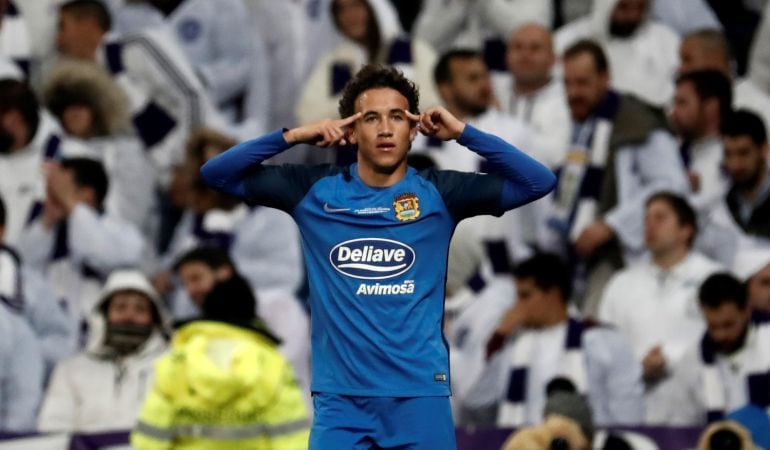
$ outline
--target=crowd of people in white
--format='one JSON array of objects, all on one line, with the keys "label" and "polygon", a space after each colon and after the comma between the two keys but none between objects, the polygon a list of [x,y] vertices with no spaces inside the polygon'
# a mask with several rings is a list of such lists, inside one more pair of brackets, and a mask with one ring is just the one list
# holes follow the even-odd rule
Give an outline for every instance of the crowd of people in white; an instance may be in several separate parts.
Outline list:
[{"label": "crowd of people in white", "polygon": [[[727,13],[718,1],[652,0],[423,0],[413,23],[404,21],[393,0],[0,0],[0,334],[0,431],[99,431],[131,428],[152,379],[153,361],[166,350],[175,323],[196,317],[204,297],[216,282],[240,274],[251,284],[258,300],[257,312],[279,338],[310,403],[309,320],[304,301],[304,272],[298,232],[289,215],[269,208],[251,206],[206,188],[197,172],[204,162],[235,144],[273,129],[336,116],[340,90],[362,64],[373,62],[396,66],[419,85],[421,109],[441,104],[461,120],[499,136],[546,164],[558,175],[558,185],[550,196],[497,218],[485,216],[464,221],[457,229],[450,252],[445,329],[451,360],[456,425],[520,426],[541,421],[549,382],[564,376],[588,399],[598,425],[701,425],[750,404],[770,412],[770,186],[767,132],[770,126],[770,7],[765,0],[735,0]],[[412,145],[411,164],[463,171],[487,171],[485,160],[455,144],[419,136]],[[324,151],[299,145],[273,159],[275,163],[346,163],[350,150]]]}]

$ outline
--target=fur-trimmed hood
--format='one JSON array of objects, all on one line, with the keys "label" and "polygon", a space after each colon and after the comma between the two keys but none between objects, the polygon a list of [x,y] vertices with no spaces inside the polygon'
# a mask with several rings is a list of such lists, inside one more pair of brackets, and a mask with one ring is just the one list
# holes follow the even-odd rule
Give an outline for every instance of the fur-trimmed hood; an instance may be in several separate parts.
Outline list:
[{"label": "fur-trimmed hood", "polygon": [[112,135],[124,133],[130,130],[128,100],[122,90],[107,72],[97,64],[85,61],[69,60],[62,60],[54,68],[44,86],[43,95],[46,107],[58,118],[67,106],[80,103],[91,107],[95,114],[95,123],[97,127],[97,135]]}]

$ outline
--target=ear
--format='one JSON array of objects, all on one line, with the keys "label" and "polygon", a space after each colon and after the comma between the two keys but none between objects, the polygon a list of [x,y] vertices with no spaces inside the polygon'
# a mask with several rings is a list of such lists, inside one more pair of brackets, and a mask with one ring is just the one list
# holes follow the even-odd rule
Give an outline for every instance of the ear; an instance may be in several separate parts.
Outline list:
[{"label": "ear", "polygon": [[225,265],[215,270],[215,276],[218,282],[224,281],[229,279],[234,276],[234,268],[229,265]]},{"label": "ear", "polygon": [[409,136],[411,141],[413,142],[418,132],[418,122],[417,124],[416,122],[411,124],[410,129]]},{"label": "ear", "polygon": [[452,98],[452,90],[451,86],[449,82],[444,82],[437,85],[437,89],[443,103],[449,103]]},{"label": "ear", "polygon": [[351,145],[355,145],[357,144],[357,140],[356,135],[354,128],[356,125],[355,123],[345,128],[345,137],[349,144]]}]

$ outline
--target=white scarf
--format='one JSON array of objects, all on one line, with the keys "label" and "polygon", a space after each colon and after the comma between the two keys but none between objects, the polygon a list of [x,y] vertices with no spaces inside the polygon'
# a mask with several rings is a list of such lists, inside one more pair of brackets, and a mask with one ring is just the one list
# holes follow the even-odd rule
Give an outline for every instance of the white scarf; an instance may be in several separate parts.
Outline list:
[{"label": "white scarf", "polygon": [[[745,345],[747,345],[745,359],[747,365],[746,372],[746,386],[749,402],[765,409],[770,413],[770,317],[755,314],[750,323]],[[706,334],[701,342],[701,349],[700,353],[703,370],[702,385],[704,397],[704,405],[706,409],[708,422],[723,419],[727,411],[727,401],[725,387],[716,362],[716,350],[713,343]]]},{"label": "white scarf", "polygon": [[[509,426],[518,426],[526,423],[526,397],[529,365],[532,355],[533,335],[525,333],[517,339],[512,353],[510,374],[506,396],[501,403],[498,410],[497,423]],[[570,318],[567,324],[567,330],[564,345],[564,352],[558,374],[572,381],[580,394],[584,394],[588,391],[587,371],[582,345],[583,341],[582,337],[586,327],[582,322]]]}]

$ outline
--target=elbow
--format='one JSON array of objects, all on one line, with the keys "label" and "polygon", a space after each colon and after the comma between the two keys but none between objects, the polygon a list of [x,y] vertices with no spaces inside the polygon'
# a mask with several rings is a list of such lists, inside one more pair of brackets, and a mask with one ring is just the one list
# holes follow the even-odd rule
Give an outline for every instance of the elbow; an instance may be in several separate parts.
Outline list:
[{"label": "elbow", "polygon": [[533,186],[533,195],[537,198],[541,198],[545,196],[555,189],[557,182],[557,178],[555,174],[549,169],[545,169],[538,183]]},{"label": "elbow", "polygon": [[213,159],[203,164],[199,171],[201,178],[205,184],[213,188],[219,187],[217,182],[216,169],[212,163]]}]

